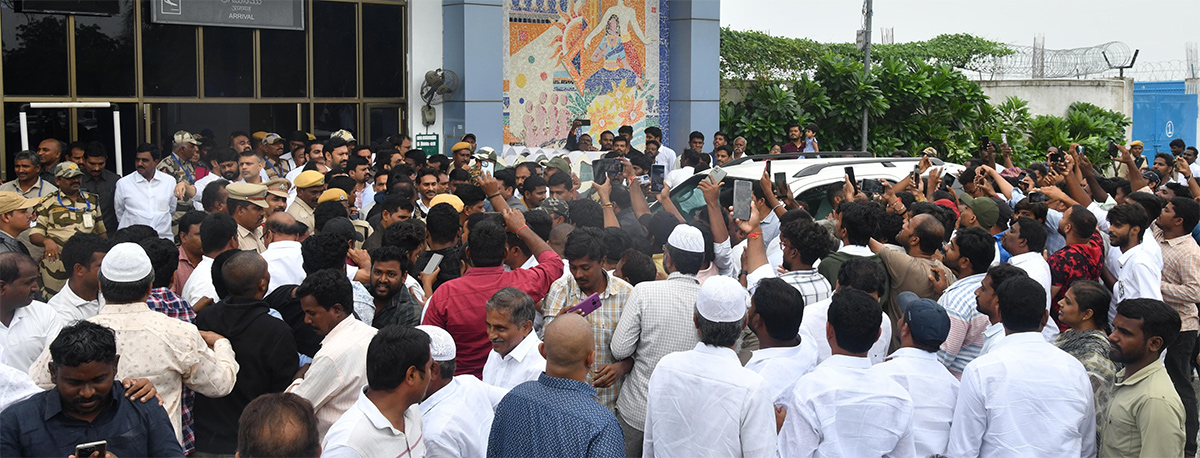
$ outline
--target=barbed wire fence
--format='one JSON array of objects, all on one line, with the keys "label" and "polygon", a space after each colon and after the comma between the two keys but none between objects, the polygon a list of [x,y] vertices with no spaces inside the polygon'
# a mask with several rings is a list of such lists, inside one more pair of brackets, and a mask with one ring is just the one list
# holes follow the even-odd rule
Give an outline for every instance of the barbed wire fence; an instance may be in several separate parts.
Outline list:
[{"label": "barbed wire fence", "polygon": [[1087,79],[1129,77],[1139,81],[1157,81],[1180,80],[1200,77],[1200,62],[1197,58],[1197,43],[1186,43],[1186,60],[1177,60],[1149,62],[1135,60],[1137,52],[1123,42],[1115,41],[1089,47],[1066,49],[1045,49],[1043,36],[1035,36],[1033,46],[1008,45],[1015,52],[1011,55],[975,63],[975,69],[967,71],[975,74],[983,80],[1062,78]]}]

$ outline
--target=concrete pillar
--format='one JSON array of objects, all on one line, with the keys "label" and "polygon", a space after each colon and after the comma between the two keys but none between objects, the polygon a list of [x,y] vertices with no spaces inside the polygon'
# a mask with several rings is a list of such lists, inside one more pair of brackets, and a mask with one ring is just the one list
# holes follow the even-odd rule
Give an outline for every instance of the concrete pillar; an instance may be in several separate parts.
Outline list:
[{"label": "concrete pillar", "polygon": [[442,153],[450,155],[449,148],[467,132],[475,133],[479,146],[490,146],[500,151],[502,144],[502,87],[503,77],[501,37],[504,32],[501,0],[443,0],[443,67],[457,73],[460,79],[460,88],[453,98],[439,107],[442,112]]},{"label": "concrete pillar", "polygon": [[669,9],[669,63],[670,69],[669,128],[664,128],[665,140],[670,147],[680,153],[687,148],[688,136],[691,131],[702,131],[706,136],[706,145],[711,145],[711,135],[719,129],[719,61],[720,29],[719,20],[720,0],[692,0],[681,2],[671,2]]}]

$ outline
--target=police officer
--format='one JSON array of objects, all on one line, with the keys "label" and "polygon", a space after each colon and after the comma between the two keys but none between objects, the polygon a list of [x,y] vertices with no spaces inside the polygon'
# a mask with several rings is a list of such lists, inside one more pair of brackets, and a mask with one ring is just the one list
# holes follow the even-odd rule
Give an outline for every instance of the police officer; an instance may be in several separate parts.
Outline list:
[{"label": "police officer", "polygon": [[106,234],[106,228],[104,224],[98,195],[80,191],[83,172],[75,162],[63,161],[56,165],[54,171],[56,184],[59,190],[34,207],[34,212],[37,216],[36,225],[31,229],[30,238],[32,244],[46,248],[40,263],[40,270],[43,283],[42,291],[47,300],[62,289],[68,276],[59,257],[62,245],[76,233]]},{"label": "police officer", "polygon": [[309,228],[310,236],[314,231],[314,210],[322,194],[326,189],[323,173],[312,170],[301,172],[295,179],[294,184],[297,190],[296,197],[287,210],[297,221],[305,223]]}]

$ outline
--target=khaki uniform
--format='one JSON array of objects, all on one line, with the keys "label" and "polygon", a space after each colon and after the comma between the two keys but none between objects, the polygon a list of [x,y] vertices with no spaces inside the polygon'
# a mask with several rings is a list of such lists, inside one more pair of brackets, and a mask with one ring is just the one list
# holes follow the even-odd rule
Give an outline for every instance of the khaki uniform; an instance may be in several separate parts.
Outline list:
[{"label": "khaki uniform", "polygon": [[314,216],[314,209],[309,207],[307,203],[300,199],[295,199],[286,211],[298,221],[302,222],[308,226],[309,235],[313,234],[315,229]]},{"label": "khaki uniform", "polygon": [[[52,240],[61,247],[76,233],[87,233],[101,235],[107,233],[99,203],[99,197],[95,194],[81,192],[81,200],[75,201],[59,192],[46,198],[32,209],[37,215],[37,225],[31,229],[31,234],[39,234]],[[47,258],[43,257],[40,262],[40,271],[43,282],[43,295],[47,300],[62,289],[69,277],[60,258],[52,262]]]},{"label": "khaki uniform", "polygon": [[238,250],[254,250],[261,254],[266,248],[263,242],[264,228],[261,226],[256,227],[253,231],[248,230],[238,224],[237,230]]},{"label": "khaki uniform", "polygon": [[291,161],[282,159],[274,160],[268,157],[264,157],[264,163],[263,168],[270,179],[281,178],[286,178],[286,176],[291,170]]},{"label": "khaki uniform", "polygon": [[[21,195],[22,197],[41,200],[52,195],[58,191],[58,189],[53,182],[41,179],[26,191],[21,190],[17,180],[10,181],[0,186],[0,191],[10,191]],[[18,240],[24,244],[28,250],[30,255],[36,260],[41,258],[44,254],[44,248],[32,244],[29,238],[31,231],[30,229],[24,229],[18,236]]]},{"label": "khaki uniform", "polygon": [[173,176],[179,182],[186,182],[194,185],[196,180],[195,175],[195,166],[189,161],[184,161],[172,153],[162,159],[157,166],[157,170]]}]

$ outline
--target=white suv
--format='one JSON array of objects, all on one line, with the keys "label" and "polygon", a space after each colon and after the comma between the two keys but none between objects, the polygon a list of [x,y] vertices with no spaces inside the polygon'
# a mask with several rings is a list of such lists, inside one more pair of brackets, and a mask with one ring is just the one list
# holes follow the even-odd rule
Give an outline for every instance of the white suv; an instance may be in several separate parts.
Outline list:
[{"label": "white suv", "polygon": [[[759,155],[743,157],[722,168],[727,174],[723,188],[732,189],[732,180],[759,180],[768,160],[771,164],[771,174],[786,173],[788,186],[794,194],[795,199],[807,208],[814,218],[821,219],[832,211],[826,195],[827,186],[832,183],[844,181],[845,167],[852,167],[856,179],[883,179],[893,184],[905,178],[920,161],[919,157],[896,158],[890,157],[876,157],[860,152],[833,152],[827,153],[854,157],[822,158],[805,158],[794,155]],[[710,169],[694,175],[670,191],[672,200],[683,215],[689,218],[706,204],[702,194],[696,187],[698,182],[712,173]],[[932,158],[933,167],[941,167],[943,175],[948,174],[957,175],[965,167]]]}]

